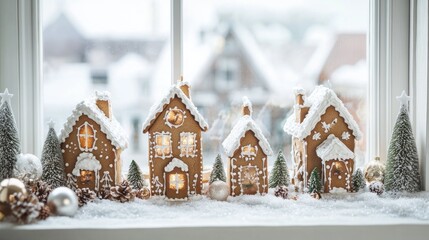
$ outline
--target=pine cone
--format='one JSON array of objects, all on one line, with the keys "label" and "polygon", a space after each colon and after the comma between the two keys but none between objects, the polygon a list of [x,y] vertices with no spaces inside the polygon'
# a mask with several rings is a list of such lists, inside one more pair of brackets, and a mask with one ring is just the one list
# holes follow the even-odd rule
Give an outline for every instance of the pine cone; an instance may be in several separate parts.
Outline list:
[{"label": "pine cone", "polygon": [[128,182],[129,181],[124,180],[120,185],[111,187],[110,190],[110,195],[109,199],[116,201],[118,201],[122,203],[126,202],[133,201],[136,195],[135,191],[133,191],[131,187]]},{"label": "pine cone", "polygon": [[374,181],[370,183],[369,187],[369,191],[373,193],[377,193],[375,194],[379,195],[383,194],[384,190],[384,184],[382,182],[378,181]]},{"label": "pine cone", "polygon": [[148,187],[144,187],[140,189],[141,190],[136,191],[136,197],[140,199],[149,199],[151,195],[150,192],[150,191]]},{"label": "pine cone", "polygon": [[32,183],[29,187],[30,192],[34,194],[38,199],[41,203],[45,204],[47,203],[47,199],[49,195],[52,191],[52,186],[47,183],[41,180]]},{"label": "pine cone", "polygon": [[81,207],[88,203],[89,202],[93,202],[96,197],[96,193],[88,188],[79,188],[75,190],[75,192],[78,198],[79,203],[79,207]]},{"label": "pine cone", "polygon": [[319,193],[321,192],[319,192],[315,190],[316,191],[314,191],[309,195],[312,197],[318,200],[322,198],[321,194]]},{"label": "pine cone", "polygon": [[41,209],[43,208],[43,204],[39,202],[37,197],[32,194],[26,196],[21,193],[15,193],[9,197],[9,201],[11,206],[11,213],[16,219],[18,223],[24,224],[33,222],[40,214]]},{"label": "pine cone", "polygon": [[48,205],[45,205],[41,208],[39,216],[38,215],[37,219],[42,220],[44,220],[48,218],[51,214],[51,213],[50,209]]},{"label": "pine cone", "polygon": [[276,197],[280,197],[284,199],[287,199],[288,195],[288,190],[286,186],[279,186],[281,187],[277,187],[274,193],[274,194]]},{"label": "pine cone", "polygon": [[110,199],[110,189],[108,188],[101,188],[101,189],[98,194],[99,198],[102,199]]}]

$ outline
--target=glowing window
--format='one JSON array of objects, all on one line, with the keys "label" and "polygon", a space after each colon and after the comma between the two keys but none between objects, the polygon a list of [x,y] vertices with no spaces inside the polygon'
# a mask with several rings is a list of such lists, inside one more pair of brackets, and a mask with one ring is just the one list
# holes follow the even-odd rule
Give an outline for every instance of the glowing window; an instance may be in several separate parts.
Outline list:
[{"label": "glowing window", "polygon": [[185,113],[181,110],[176,107],[172,109],[169,109],[166,113],[165,117],[166,123],[169,127],[176,127],[176,128],[182,125],[184,121],[185,115]]},{"label": "glowing window", "polygon": [[94,149],[96,141],[96,132],[93,127],[92,125],[91,125],[87,122],[86,122],[78,128],[78,139],[80,150],[85,151],[91,151]]},{"label": "glowing window", "polygon": [[85,185],[89,185],[93,183],[94,181],[94,171],[85,170],[81,170],[80,173],[80,177],[81,183]]},{"label": "glowing window", "polygon": [[253,157],[257,155],[258,148],[256,147],[258,146],[252,146],[250,143],[249,145],[243,146],[241,151],[241,155],[248,157],[254,156]]},{"label": "glowing window", "polygon": [[176,194],[180,193],[179,192],[179,190],[183,189],[185,186],[185,176],[184,174],[176,173],[174,174],[169,175],[169,188],[173,190],[176,190]]},{"label": "glowing window", "polygon": [[171,137],[171,133],[161,132],[163,133],[155,133],[155,147],[154,145],[155,153],[155,157],[159,157],[163,159],[167,157],[171,157],[172,155]]},{"label": "glowing window", "polygon": [[181,151],[180,156],[183,157],[183,156],[190,157],[194,157],[196,154],[196,135],[195,133],[187,132],[184,132],[180,133],[180,147],[179,147]]}]

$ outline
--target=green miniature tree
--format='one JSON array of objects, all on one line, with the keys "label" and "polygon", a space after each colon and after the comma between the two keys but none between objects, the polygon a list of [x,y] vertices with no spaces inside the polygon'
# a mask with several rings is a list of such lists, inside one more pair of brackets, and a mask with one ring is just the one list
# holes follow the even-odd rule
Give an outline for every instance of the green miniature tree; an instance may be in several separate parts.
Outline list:
[{"label": "green miniature tree", "polygon": [[52,188],[55,188],[66,185],[66,178],[64,168],[64,163],[63,156],[61,150],[59,141],[56,133],[54,129],[54,123],[51,121],[49,124],[49,129],[47,137],[44,144],[43,149],[41,160],[43,172],[42,175],[42,180],[46,182],[52,186]]},{"label": "green miniature tree", "polygon": [[322,186],[319,172],[316,167],[315,167],[311,173],[309,181],[308,189],[310,193],[317,192],[321,192],[322,188]]},{"label": "green miniature tree", "polygon": [[133,159],[130,165],[128,174],[127,179],[133,189],[138,189],[136,190],[143,188],[145,185],[144,180],[142,176],[142,173],[139,167],[135,161]]},{"label": "green miniature tree", "polygon": [[16,124],[10,103],[10,99],[13,95],[9,93],[7,88],[4,93],[0,93],[1,98],[0,109],[0,182],[4,179],[13,177],[13,171],[16,165],[17,160],[17,156],[20,152],[20,144]]},{"label": "green miniature tree", "polygon": [[273,167],[269,180],[269,188],[274,188],[283,186],[287,186],[289,185],[290,179],[287,166],[284,155],[282,151],[279,151],[278,155]]},{"label": "green miniature tree", "polygon": [[353,191],[358,192],[359,190],[364,188],[366,184],[365,180],[362,173],[361,169],[357,169],[355,173],[353,174],[352,179],[352,187]]},{"label": "green miniature tree", "polygon": [[215,163],[214,163],[212,172],[211,172],[209,184],[213,183],[214,181],[219,180],[225,182],[226,182],[226,174],[223,166],[222,161],[220,154],[218,154],[215,160]]},{"label": "green miniature tree", "polygon": [[386,167],[385,186],[386,191],[399,191],[416,192],[421,190],[419,168],[419,164],[416,145],[408,113],[407,105],[410,97],[406,96],[405,91],[404,91],[401,96],[397,98],[401,101],[401,105],[399,114],[393,130],[392,137],[388,151],[388,155]]}]

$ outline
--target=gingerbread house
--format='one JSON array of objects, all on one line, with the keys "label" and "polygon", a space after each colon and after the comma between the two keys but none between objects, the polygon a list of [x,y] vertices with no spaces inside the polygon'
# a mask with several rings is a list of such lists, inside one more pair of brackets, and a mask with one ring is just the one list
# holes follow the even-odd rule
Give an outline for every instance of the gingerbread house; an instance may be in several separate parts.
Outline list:
[{"label": "gingerbread house", "polygon": [[148,133],[149,143],[149,165],[151,189],[152,195],[164,196],[169,200],[187,200],[191,195],[201,194],[202,186],[202,171],[203,167],[202,144],[202,132],[208,130],[208,125],[191,100],[189,83],[181,81],[177,85],[173,85],[167,95],[158,103],[152,107],[147,118],[143,124],[143,133]]},{"label": "gingerbread house", "polygon": [[76,182],[79,188],[89,188],[97,192],[102,188],[107,188],[121,182],[121,152],[127,148],[128,142],[123,130],[118,121],[113,117],[110,101],[110,94],[107,92],[96,92],[94,98],[82,102],[78,104],[68,119],[60,133],[59,137],[65,165],[65,171],[68,182]]},{"label": "gingerbread house", "polygon": [[292,136],[292,158],[295,164],[294,171],[293,183],[303,189],[307,189],[307,184],[311,171],[315,168],[319,170],[323,180],[324,188],[324,192],[345,191],[351,191],[351,186],[355,157],[354,151],[355,147],[355,141],[360,139],[362,134],[352,116],[332,89],[322,86],[317,86],[310,96],[306,97],[303,89],[295,90],[296,102],[294,106],[294,114],[289,117],[284,126],[284,131]]},{"label": "gingerbread house", "polygon": [[268,157],[273,153],[269,143],[256,123],[252,118],[252,107],[251,103],[247,97],[243,97],[242,115],[231,131],[227,138],[223,141],[222,145],[228,158],[227,174],[230,187],[230,192],[232,196],[236,196],[246,194],[265,194],[268,190],[268,174],[267,167]]}]

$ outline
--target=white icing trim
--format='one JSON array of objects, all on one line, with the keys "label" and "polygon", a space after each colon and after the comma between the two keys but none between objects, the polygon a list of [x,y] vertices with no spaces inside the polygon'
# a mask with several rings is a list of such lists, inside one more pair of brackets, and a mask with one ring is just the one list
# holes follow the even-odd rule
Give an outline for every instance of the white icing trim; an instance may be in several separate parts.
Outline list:
[{"label": "white icing trim", "polygon": [[[190,132],[181,132],[180,135],[179,145],[178,147],[180,150],[180,157],[195,157],[197,152],[196,145],[196,133]],[[187,140],[187,144],[183,144],[182,139],[184,137],[188,138]],[[193,144],[189,144],[189,140],[190,136],[193,140]],[[185,154],[182,154],[182,148],[186,149],[185,150]],[[191,150],[193,151],[190,151]]]},{"label": "white icing trim", "polygon": [[110,175],[109,171],[104,171],[104,173],[102,179],[99,181],[103,184],[103,188],[108,189],[110,189],[111,185],[111,184],[113,181]]},{"label": "white icing trim", "polygon": [[72,172],[72,174],[76,176],[80,176],[80,170],[85,170],[94,171],[95,177],[95,190],[98,191],[99,187],[99,171],[102,167],[100,163],[95,157],[92,153],[88,153],[84,152],[77,157],[77,161],[74,168]]},{"label": "white icing trim", "polygon": [[[77,133],[77,137],[79,148],[82,151],[93,151],[95,148],[96,150],[96,143],[98,139],[97,139],[96,135],[97,131],[94,129],[93,125],[89,124],[86,120],[82,125],[78,127]],[[93,133],[92,135],[87,134],[89,133],[81,134],[80,131],[83,128],[81,127],[86,128],[91,128],[91,129]],[[89,138],[94,138],[94,142],[93,142],[92,146],[88,147],[88,143],[87,142]],[[85,139],[85,146],[84,148],[80,145],[82,145],[80,137],[84,137]]]},{"label": "white icing trim", "polygon": [[110,92],[106,91],[95,91],[95,99],[98,100],[105,101],[109,101],[110,99]]},{"label": "white icing trim", "polygon": [[262,150],[267,156],[272,156],[273,152],[268,141],[263,134],[262,131],[253,119],[250,116],[246,115],[241,117],[237,123],[233,128],[227,138],[223,141],[222,145],[228,157],[232,157],[236,149],[240,148],[240,141],[245,135],[248,130],[252,131],[255,135]]},{"label": "white icing trim", "polygon": [[356,139],[359,140],[362,136],[362,134],[357,123],[355,121],[352,116],[342,102],[332,90],[323,86],[318,86],[309,97],[305,100],[305,106],[310,107],[309,111],[307,115],[302,123],[296,123],[296,116],[294,115],[289,116],[284,126],[284,131],[291,135],[300,139],[307,137],[315,127],[318,122],[320,122],[322,116],[326,111],[329,106],[333,106],[340,115],[351,130]]},{"label": "white icing trim", "polygon": [[[152,141],[153,147],[153,151],[155,151],[155,157],[158,158],[164,159],[169,158],[173,156],[172,153],[173,152],[172,145],[172,135],[170,132],[166,132],[162,131],[163,132],[155,132],[153,135],[153,143]],[[166,137],[167,135],[169,138],[169,145],[158,145],[156,141],[157,137],[161,137],[162,138]],[[170,150],[169,154],[167,155],[165,155],[164,150],[165,148],[169,148]],[[158,155],[157,150],[157,149],[161,149],[162,153],[162,155]],[[160,142],[164,142],[163,138]]]},{"label": "white icing trim", "polygon": [[327,139],[316,148],[316,155],[322,159],[322,161],[337,160],[341,160],[354,159],[355,155],[354,154],[342,141],[338,139],[335,135],[331,134],[332,135],[329,135]]},{"label": "white icing trim", "polygon": [[243,96],[242,98],[243,104],[242,106],[243,108],[246,107],[249,109],[250,113],[251,116],[253,112],[252,102],[251,104],[251,102],[247,96]]},{"label": "white icing trim", "polygon": [[[178,128],[183,125],[186,117],[186,112],[180,109],[176,106],[174,108],[170,108],[166,111],[164,116],[165,124],[171,128]],[[183,119],[182,123],[178,125],[173,124],[168,121],[168,115],[171,110],[179,110],[181,112]]]},{"label": "white icing trim", "polygon": [[59,138],[60,142],[63,143],[73,130],[76,123],[82,115],[85,115],[100,125],[102,132],[106,134],[107,138],[111,141],[114,146],[123,150],[127,148],[128,144],[127,137],[124,131],[114,116],[109,119],[96,105],[94,99],[84,101],[79,103],[73,111],[71,116],[69,116],[60,133]]},{"label": "white icing trim", "polygon": [[196,106],[193,103],[183,92],[178,86],[175,85],[171,87],[169,92],[159,103],[152,106],[146,119],[143,124],[143,132],[146,133],[149,129],[151,125],[156,119],[159,113],[161,113],[164,109],[171,101],[176,96],[182,100],[182,102],[185,106],[190,112],[193,116],[195,120],[199,123],[200,128],[204,131],[208,130],[208,125],[202,116],[198,111]]},{"label": "white icing trim", "polygon": [[173,158],[170,162],[164,169],[165,172],[169,172],[173,171],[174,167],[175,169],[176,167],[181,169],[181,171],[186,172],[188,172],[188,165],[181,160],[176,158]]}]

